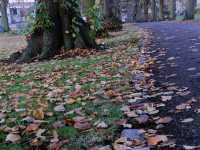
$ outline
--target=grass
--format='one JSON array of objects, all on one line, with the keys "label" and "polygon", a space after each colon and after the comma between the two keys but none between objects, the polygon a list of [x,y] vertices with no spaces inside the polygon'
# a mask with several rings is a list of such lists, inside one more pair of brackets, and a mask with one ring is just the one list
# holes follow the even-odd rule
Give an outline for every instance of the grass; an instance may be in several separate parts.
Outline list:
[{"label": "grass", "polygon": [[[16,65],[9,65],[0,67],[0,101],[2,102],[0,105],[1,110],[8,111],[5,126],[13,127],[20,125],[26,126],[27,124],[22,121],[23,117],[23,113],[27,113],[27,116],[31,116],[34,110],[42,107],[45,113],[49,112],[53,113],[53,116],[47,116],[43,119],[49,122],[41,124],[41,128],[47,129],[45,144],[49,142],[52,135],[52,124],[58,121],[62,121],[66,117],[71,119],[78,115],[75,113],[68,114],[60,113],[54,111],[54,107],[60,103],[64,103],[69,96],[69,94],[75,90],[76,85],[80,85],[82,90],[84,91],[84,96],[78,97],[76,103],[68,105],[65,104],[66,112],[69,112],[81,108],[82,115],[83,115],[91,119],[92,127],[90,130],[84,132],[80,132],[72,126],[66,126],[56,129],[60,140],[69,139],[70,143],[64,147],[70,150],[85,148],[88,148],[95,145],[102,145],[114,139],[117,135],[118,126],[114,122],[121,119],[124,117],[120,109],[124,103],[120,102],[115,102],[117,98],[103,98],[107,89],[115,90],[120,92],[127,91],[129,88],[128,81],[131,76],[131,74],[126,75],[130,69],[126,68],[127,62],[129,60],[134,56],[137,51],[137,45],[130,44],[136,36],[135,28],[128,26],[125,32],[123,32],[119,35],[104,40],[105,43],[113,48],[111,53],[107,53],[90,56],[86,58],[72,58],[60,60],[54,60],[43,62],[38,62],[30,64]],[[30,146],[32,136],[24,134],[22,134],[22,141],[19,145],[15,144],[6,144],[5,139],[8,133],[0,132],[0,149],[13,150],[26,150],[34,148]],[[64,93],[55,98],[50,98],[46,95],[53,89],[57,89],[59,88],[64,88]],[[93,123],[98,121],[103,121],[110,126],[106,129],[97,130]],[[99,95],[103,96],[93,100],[89,99],[94,96],[97,91],[104,91]],[[127,48],[122,49],[118,47],[119,43]],[[25,109],[25,111],[20,112],[16,112],[16,109]],[[15,121],[11,121],[13,117]]]}]

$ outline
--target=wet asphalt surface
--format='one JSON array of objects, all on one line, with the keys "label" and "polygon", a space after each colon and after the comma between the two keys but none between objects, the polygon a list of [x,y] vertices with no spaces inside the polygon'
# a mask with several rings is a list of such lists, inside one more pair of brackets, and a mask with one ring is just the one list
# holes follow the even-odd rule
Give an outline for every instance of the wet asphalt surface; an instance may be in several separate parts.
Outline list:
[{"label": "wet asphalt surface", "polygon": [[[163,134],[169,135],[171,139],[175,140],[176,146],[172,148],[167,148],[168,149],[183,150],[183,145],[196,146],[200,146],[200,113],[195,112],[200,106],[200,24],[196,23],[189,23],[167,22],[159,22],[153,23],[142,23],[137,25],[141,27],[147,29],[152,32],[153,38],[152,42],[150,46],[150,51],[156,51],[152,54],[157,60],[153,70],[154,74],[154,79],[156,80],[156,84],[163,89],[164,93],[170,91],[167,87],[169,87],[169,85],[173,85],[183,89],[186,87],[190,93],[189,95],[179,96],[175,94],[173,95],[173,99],[166,103],[166,107],[162,108],[160,116],[170,116],[174,119],[170,124],[163,128],[160,132]],[[182,112],[176,113],[176,106],[185,102],[193,98],[194,98],[198,101],[193,104],[191,109],[187,109]],[[187,118],[192,118],[195,120],[193,122],[185,123],[180,122]],[[167,149],[165,148],[157,148],[162,150]],[[200,147],[195,149],[200,150]]]}]

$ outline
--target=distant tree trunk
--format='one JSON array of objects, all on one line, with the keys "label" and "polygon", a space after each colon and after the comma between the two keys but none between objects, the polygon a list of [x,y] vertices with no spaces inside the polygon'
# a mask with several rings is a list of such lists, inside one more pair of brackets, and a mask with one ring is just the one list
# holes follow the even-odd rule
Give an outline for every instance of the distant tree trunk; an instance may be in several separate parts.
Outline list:
[{"label": "distant tree trunk", "polygon": [[176,15],[176,0],[169,0],[169,9],[170,15],[170,19],[173,19],[171,20],[175,19]]},{"label": "distant tree trunk", "polygon": [[152,15],[152,19],[153,21],[157,20],[157,15],[156,11],[157,13],[156,4],[156,0],[152,0],[151,7]]},{"label": "distant tree trunk", "polygon": [[141,11],[142,7],[141,2],[140,0],[135,0],[135,9],[136,21],[141,21]]},{"label": "distant tree trunk", "polygon": [[2,19],[1,22],[2,20],[2,25],[5,32],[8,32],[10,30],[9,25],[7,11],[8,0],[1,0],[0,3],[0,10],[2,15]]},{"label": "distant tree trunk", "polygon": [[160,20],[164,20],[164,0],[159,0],[159,18]]},{"label": "distant tree trunk", "polygon": [[[76,11],[80,9],[75,7],[77,3],[76,2],[74,7],[70,7],[64,3],[66,0],[55,1],[51,0],[42,0],[46,6],[46,10],[47,14],[46,14],[49,18],[52,25],[48,28],[40,29],[35,30],[30,36],[28,39],[28,44],[27,48],[23,50],[23,51],[17,58],[13,57],[13,56],[17,56],[15,54],[10,57],[12,58],[16,58],[11,61],[15,61],[19,63],[32,61],[31,60],[36,57],[40,59],[48,59],[52,57],[56,54],[60,52],[59,51],[63,46],[66,50],[74,48],[94,48],[96,47],[95,38],[90,36],[90,29],[88,24],[82,19],[81,14]],[[79,32],[75,34],[77,36],[73,36],[72,30],[74,26],[72,26],[72,18],[76,18],[79,24],[77,25],[76,26],[76,30]],[[41,11],[36,11],[36,18],[40,15]],[[71,1],[72,4],[74,4],[74,1]],[[42,1],[39,0],[38,4]]]},{"label": "distant tree trunk", "polygon": [[149,2],[151,1],[147,0],[144,0],[143,4],[144,6],[144,20],[147,21],[148,21],[149,17],[149,12],[148,14],[149,6]]},{"label": "distant tree trunk", "polygon": [[186,0],[186,19],[193,19],[194,18],[195,8],[197,4],[197,0]]},{"label": "distant tree trunk", "polygon": [[112,6],[110,5],[113,5],[110,0],[104,0],[104,13],[103,13],[105,18],[109,18],[112,17],[113,13],[112,15]]}]

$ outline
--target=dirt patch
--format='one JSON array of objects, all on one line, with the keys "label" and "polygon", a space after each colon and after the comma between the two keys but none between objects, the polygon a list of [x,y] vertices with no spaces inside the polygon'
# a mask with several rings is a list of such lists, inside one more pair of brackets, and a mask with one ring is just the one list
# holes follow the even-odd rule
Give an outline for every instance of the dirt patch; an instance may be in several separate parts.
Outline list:
[{"label": "dirt patch", "polygon": [[11,53],[15,52],[25,47],[26,47],[26,41],[25,36],[19,35],[10,34],[4,33],[0,33],[0,59],[4,59],[8,57]]}]

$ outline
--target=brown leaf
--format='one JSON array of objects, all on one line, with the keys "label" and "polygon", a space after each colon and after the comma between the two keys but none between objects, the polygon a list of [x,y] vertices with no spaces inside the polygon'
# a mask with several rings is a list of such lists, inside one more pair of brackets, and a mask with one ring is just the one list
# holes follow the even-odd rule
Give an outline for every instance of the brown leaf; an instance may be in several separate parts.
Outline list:
[{"label": "brown leaf", "polygon": [[42,141],[37,138],[33,138],[35,139],[32,139],[30,143],[32,147],[33,146],[38,146],[42,144]]},{"label": "brown leaf", "polygon": [[25,130],[27,132],[33,132],[39,129],[39,124],[30,124],[30,126],[29,124]]},{"label": "brown leaf", "polygon": [[7,135],[6,140],[8,142],[16,143],[20,142],[21,138],[20,135],[11,133]]},{"label": "brown leaf", "polygon": [[39,108],[41,109],[34,110],[33,113],[33,117],[39,120],[43,120],[44,118],[44,114],[43,109]]},{"label": "brown leaf", "polygon": [[54,90],[49,92],[47,96],[51,98],[56,98],[62,96],[64,92],[64,89],[60,88],[58,88]]},{"label": "brown leaf", "polygon": [[71,119],[66,118],[64,119],[65,125],[72,126],[76,123],[75,122],[73,119]]},{"label": "brown leaf", "polygon": [[165,124],[170,123],[173,119],[170,117],[164,117],[162,118],[161,118],[157,121],[155,122],[158,124]]},{"label": "brown leaf", "polygon": [[64,141],[55,142],[51,144],[50,145],[50,149],[53,150],[58,150],[64,145],[69,143],[69,140],[62,140]]},{"label": "brown leaf", "polygon": [[66,104],[72,104],[76,103],[76,99],[70,98],[66,100]]},{"label": "brown leaf", "polygon": [[88,122],[77,122],[74,124],[74,128],[75,128],[81,131],[87,130],[91,128],[91,124]]},{"label": "brown leaf", "polygon": [[148,143],[148,145],[152,146],[157,145],[162,142],[167,142],[168,140],[167,136],[163,135],[155,135],[157,136],[149,137],[147,141]]},{"label": "brown leaf", "polygon": [[120,94],[115,91],[111,90],[108,90],[106,93],[107,96],[111,98],[119,96]]}]

